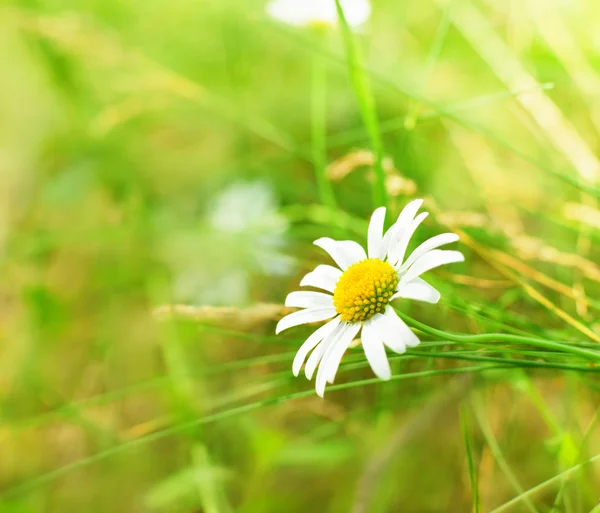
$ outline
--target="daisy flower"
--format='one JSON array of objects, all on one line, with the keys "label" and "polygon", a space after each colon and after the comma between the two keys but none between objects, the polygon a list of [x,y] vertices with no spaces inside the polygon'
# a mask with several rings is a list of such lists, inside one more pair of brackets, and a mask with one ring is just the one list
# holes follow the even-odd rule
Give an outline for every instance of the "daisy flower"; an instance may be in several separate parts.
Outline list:
[{"label": "daisy flower", "polygon": [[293,373],[297,376],[311,350],[305,369],[306,378],[311,379],[317,367],[316,392],[322,397],[327,383],[333,383],[342,357],[354,338],[361,332],[362,345],[367,359],[374,373],[383,380],[391,379],[391,369],[386,355],[385,346],[397,354],[405,353],[407,347],[417,347],[421,341],[400,318],[389,303],[396,298],[405,298],[432,303],[438,303],[440,292],[420,278],[423,273],[445,264],[464,261],[464,255],[458,251],[437,249],[460,238],[456,234],[446,233],[435,236],[422,243],[405,260],[405,255],[412,235],[429,213],[425,212],[416,215],[424,200],[411,201],[403,210],[395,223],[383,234],[386,207],[378,208],[372,215],[368,229],[368,244],[367,252],[355,241],[336,241],[330,238],[320,238],[313,243],[326,251],[339,267],[319,265],[301,280],[300,286],[312,287],[328,292],[294,291],[287,296],[285,306],[303,308],[282,318],[275,329],[277,334],[291,327],[331,319],[328,323],[317,329],[300,347],[293,362]]},{"label": "daisy flower", "polygon": [[[335,26],[338,22],[338,17],[336,7],[335,0],[272,0],[267,7],[267,11],[268,15],[275,19],[288,24],[296,26],[323,25]],[[369,19],[371,11],[371,7],[368,0],[341,0],[340,3],[347,21],[351,27],[357,27],[363,24]]]}]

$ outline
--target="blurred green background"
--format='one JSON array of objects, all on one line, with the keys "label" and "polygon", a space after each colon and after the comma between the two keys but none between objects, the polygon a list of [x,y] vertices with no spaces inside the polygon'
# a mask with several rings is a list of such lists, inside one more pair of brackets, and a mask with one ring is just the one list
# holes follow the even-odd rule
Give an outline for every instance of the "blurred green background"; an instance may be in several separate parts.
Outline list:
[{"label": "blurred green background", "polygon": [[[507,332],[567,341],[600,342],[599,250],[600,6],[595,0],[476,0],[376,1],[370,20],[351,36],[365,67],[351,67],[341,27],[292,27],[269,18],[259,0],[82,1],[26,0],[0,5],[0,512],[403,512],[592,512],[600,496],[600,465],[584,462],[600,453],[598,373],[510,368],[483,370],[484,365],[439,358],[445,344],[429,346],[431,355],[394,358],[393,373],[407,378],[387,383],[358,383],[373,376],[359,349],[348,356],[337,381],[351,386],[316,398],[311,383],[290,373],[293,355],[309,329],[298,328],[276,339],[273,332],[285,295],[296,288],[301,275],[326,259],[310,242],[321,235],[365,241],[377,150],[363,122],[366,97],[357,95],[351,76],[369,82],[381,133],[389,208],[395,215],[413,197],[424,197],[431,215],[413,244],[445,229],[460,231],[467,262],[433,274],[431,281],[443,293],[440,305],[399,304],[411,316],[444,330],[465,333]],[[314,174],[325,173],[336,197],[323,200]],[[450,371],[468,367],[474,371],[453,376]]]}]

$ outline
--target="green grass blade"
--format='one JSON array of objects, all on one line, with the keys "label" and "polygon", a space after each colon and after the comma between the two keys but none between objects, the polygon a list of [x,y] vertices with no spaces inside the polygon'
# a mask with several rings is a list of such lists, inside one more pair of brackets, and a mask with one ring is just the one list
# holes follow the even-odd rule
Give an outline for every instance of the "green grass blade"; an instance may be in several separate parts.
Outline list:
[{"label": "green grass blade", "polygon": [[472,430],[469,415],[464,404],[460,408],[460,422],[467,458],[468,469],[470,481],[473,507],[472,510],[473,513],[480,513],[480,503],[479,494],[478,475],[474,460],[471,438],[471,432]]},{"label": "green grass blade", "polygon": [[482,407],[477,407],[475,411],[475,416],[485,440],[494,458],[507,478],[512,487],[522,496],[524,504],[531,513],[540,513],[529,497],[524,494],[524,490],[520,484],[518,479],[507,462],[501,449],[484,415]]},{"label": "green grass blade", "polygon": [[[39,487],[52,482],[70,473],[107,459],[127,451],[164,438],[196,428],[200,426],[252,412],[261,408],[278,404],[299,398],[317,395],[312,386],[310,390],[303,391],[267,399],[246,404],[189,421],[184,422],[123,443],[99,452],[89,457],[71,463],[41,475],[0,493],[0,503],[29,492]],[[410,373],[393,376],[387,383],[424,377],[443,375],[469,373],[479,373],[491,370],[508,368],[504,365],[481,365],[454,369],[444,369]],[[377,377],[358,381],[329,386],[328,392],[378,384],[383,384]]]},{"label": "green grass blade", "polygon": [[375,156],[375,178],[373,186],[373,202],[374,208],[387,205],[387,195],[385,183],[385,176],[383,166],[383,142],[381,136],[377,111],[368,73],[364,67],[362,53],[346,19],[339,0],[336,0],[337,11],[340,22],[348,62],[350,78],[363,120],[370,138],[373,152]]}]

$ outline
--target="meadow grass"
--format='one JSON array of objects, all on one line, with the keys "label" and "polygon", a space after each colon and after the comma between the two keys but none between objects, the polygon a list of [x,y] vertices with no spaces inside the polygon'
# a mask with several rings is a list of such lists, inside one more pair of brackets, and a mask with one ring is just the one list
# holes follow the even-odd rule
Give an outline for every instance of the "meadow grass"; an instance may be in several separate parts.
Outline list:
[{"label": "meadow grass", "polygon": [[[0,512],[43,512],[352,512],[595,513],[600,495],[600,299],[600,192],[598,66],[600,9],[593,0],[501,2],[478,0],[377,1],[368,25],[354,31],[337,0],[338,26],[290,27],[266,16],[262,0],[217,0],[150,2],[22,0],[0,5],[0,420]],[[424,342],[404,355],[389,355],[394,376],[386,383],[374,377],[360,347],[351,347],[323,400],[315,395],[314,382],[292,377],[291,361],[310,329],[298,327],[276,338],[274,325],[288,310],[281,304],[303,274],[327,259],[311,242],[322,235],[365,243],[368,218],[374,207],[385,205],[393,215],[420,196],[431,214],[410,245],[443,231],[459,233],[466,262],[432,273],[429,280],[443,295],[438,306],[398,300],[394,308]]]}]

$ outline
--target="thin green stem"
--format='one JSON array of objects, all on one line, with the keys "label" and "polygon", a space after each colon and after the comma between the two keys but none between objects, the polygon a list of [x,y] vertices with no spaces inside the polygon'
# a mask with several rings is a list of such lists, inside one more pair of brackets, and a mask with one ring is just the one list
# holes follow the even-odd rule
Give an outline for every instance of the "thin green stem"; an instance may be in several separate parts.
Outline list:
[{"label": "thin green stem", "polygon": [[[28,492],[40,486],[50,483],[63,476],[126,451],[163,438],[184,432],[202,425],[222,420],[253,411],[263,407],[275,405],[291,400],[314,395],[315,391],[311,386],[311,389],[251,403],[243,405],[178,424],[123,443],[99,452],[89,457],[71,463],[31,479],[0,494],[0,501],[5,501]],[[394,376],[388,382],[405,380],[410,378],[427,377],[448,374],[475,373],[495,369],[505,369],[510,367],[505,365],[481,365],[454,369],[445,369],[403,374]],[[328,388],[328,392],[382,383],[378,377],[364,380],[334,385]]]},{"label": "thin green stem", "polygon": [[[502,513],[508,510],[513,506],[528,499],[533,494],[540,492],[550,486],[567,478],[570,478],[572,474],[588,465],[588,464],[597,462],[600,458],[600,454],[597,454],[578,464],[574,465],[568,469],[556,475],[521,493],[517,496],[491,511],[490,513]],[[592,513],[596,513],[597,509],[596,507]]]},{"label": "thin green stem", "polygon": [[336,6],[346,50],[350,79],[356,96],[363,121],[368,132],[375,158],[374,172],[375,176],[373,187],[373,200],[374,208],[387,205],[387,193],[385,183],[385,175],[383,167],[383,145],[377,112],[368,73],[363,63],[363,56],[348,24],[339,0],[336,0]]},{"label": "thin green stem", "polygon": [[491,452],[510,483],[517,493],[523,497],[523,502],[527,508],[532,513],[539,513],[539,511],[528,497],[524,494],[524,490],[505,457],[493,433],[489,424],[482,411],[481,407],[475,408],[475,417],[478,423],[483,436]]},{"label": "thin green stem", "polygon": [[[426,59],[423,73],[420,81],[421,90],[425,90],[428,84],[436,63],[440,56],[446,37],[451,26],[451,20],[448,11],[452,6],[448,6],[443,10],[442,19],[437,29],[433,43]],[[404,123],[404,128],[411,131],[415,126],[422,106],[418,101],[413,101],[413,104],[406,117]]]},{"label": "thin green stem", "polygon": [[474,355],[439,352],[431,352],[410,350],[410,355],[414,356],[430,358],[443,358],[457,360],[473,361],[497,363],[509,364],[515,367],[544,368],[563,370],[568,370],[580,372],[599,372],[598,370],[591,367],[563,364],[556,364],[549,362],[534,361],[514,358],[490,357]]},{"label": "thin green stem", "polygon": [[[524,161],[531,164],[580,190],[584,191],[595,197],[600,198],[600,188],[572,177],[573,166],[564,166],[559,170],[547,165],[533,156],[526,154],[480,125],[458,116],[451,110],[430,100],[419,93],[406,87],[397,80],[393,80],[365,68],[358,71],[362,73],[369,73],[375,83],[398,92],[421,103],[434,111],[436,116],[450,120],[463,127],[480,135],[506,149]],[[305,50],[325,53],[333,63],[341,64],[340,59],[334,54],[309,43],[305,38],[296,37],[289,31],[283,30],[276,25],[272,25],[274,29],[278,29],[281,34],[301,45]]]},{"label": "thin green stem", "polygon": [[[452,341],[469,343],[504,342],[514,344],[527,345],[531,345],[547,349],[556,350],[580,356],[595,362],[600,362],[600,351],[596,351],[585,349],[566,343],[544,340],[531,337],[527,337],[509,334],[503,334],[495,333],[489,334],[463,335],[447,332],[433,328],[413,319],[405,314],[396,310],[399,316],[409,324],[430,335],[441,338],[445,338]],[[600,372],[600,367],[597,371]]]},{"label": "thin green stem", "polygon": [[[513,99],[519,95],[526,94],[542,90],[553,89],[553,83],[544,83],[534,87],[528,87],[513,91],[502,91],[486,95],[477,96],[469,99],[439,106],[440,109],[444,109],[446,113],[455,116],[463,112],[468,112],[478,108],[489,106],[494,106],[501,101]],[[330,135],[328,141],[330,149],[335,147],[356,144],[364,139],[364,127],[357,127],[335,133]],[[401,116],[393,118],[387,119],[380,122],[381,134],[389,133],[406,129],[407,116]],[[415,125],[438,120],[446,116],[428,105],[427,107],[433,111],[419,115],[415,120]],[[413,99],[409,97],[413,103],[418,104],[422,103],[420,99]]]},{"label": "thin green stem", "polygon": [[459,415],[461,430],[465,444],[465,448],[467,455],[467,461],[470,480],[471,490],[473,509],[473,513],[480,513],[479,485],[478,480],[478,475],[474,459],[471,438],[471,421],[469,413],[464,404],[460,407]]}]

